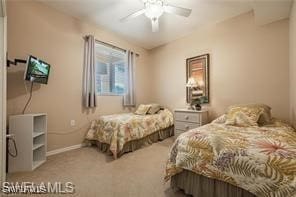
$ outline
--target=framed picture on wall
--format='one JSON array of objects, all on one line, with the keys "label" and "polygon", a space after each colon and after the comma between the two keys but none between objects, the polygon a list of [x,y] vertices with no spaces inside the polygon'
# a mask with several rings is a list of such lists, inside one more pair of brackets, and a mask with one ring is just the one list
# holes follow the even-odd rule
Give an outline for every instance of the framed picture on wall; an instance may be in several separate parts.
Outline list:
[{"label": "framed picture on wall", "polygon": [[186,59],[186,83],[187,83],[189,79],[193,80],[195,84],[196,84],[194,88],[190,88],[186,87],[186,99],[187,103],[191,103],[191,100],[195,98],[202,97],[207,99],[203,101],[205,102],[203,103],[209,103],[209,58],[209,54],[205,54],[203,55],[202,55]]}]

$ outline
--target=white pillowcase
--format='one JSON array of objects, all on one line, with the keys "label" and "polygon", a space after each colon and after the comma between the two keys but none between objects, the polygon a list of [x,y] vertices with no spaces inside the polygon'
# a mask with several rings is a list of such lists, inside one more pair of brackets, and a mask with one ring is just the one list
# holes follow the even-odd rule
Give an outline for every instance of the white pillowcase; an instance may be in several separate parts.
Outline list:
[{"label": "white pillowcase", "polygon": [[212,123],[220,124],[224,124],[226,121],[226,114],[224,114],[220,116],[219,117],[212,121]]},{"label": "white pillowcase", "polygon": [[151,105],[148,105],[140,104],[137,109],[135,113],[135,114],[140,115],[146,115],[151,107]]}]

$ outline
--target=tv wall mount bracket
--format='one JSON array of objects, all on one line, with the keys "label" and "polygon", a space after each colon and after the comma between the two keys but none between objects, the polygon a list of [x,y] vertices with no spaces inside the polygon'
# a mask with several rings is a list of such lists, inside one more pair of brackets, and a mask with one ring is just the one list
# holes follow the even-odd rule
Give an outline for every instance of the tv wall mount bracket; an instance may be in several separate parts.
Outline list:
[{"label": "tv wall mount bracket", "polygon": [[8,60],[7,58],[7,67],[10,67],[10,65],[15,65],[16,67],[18,63],[21,63],[26,64],[27,62],[27,60],[19,59],[14,59],[14,61]]}]

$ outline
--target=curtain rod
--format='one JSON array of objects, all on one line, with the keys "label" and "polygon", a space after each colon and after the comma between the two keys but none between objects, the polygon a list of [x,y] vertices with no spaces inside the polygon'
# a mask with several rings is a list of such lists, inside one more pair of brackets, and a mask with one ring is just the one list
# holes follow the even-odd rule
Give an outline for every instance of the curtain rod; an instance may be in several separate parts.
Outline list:
[{"label": "curtain rod", "polygon": [[[112,48],[114,48],[120,50],[124,52],[128,51],[127,50],[116,46],[102,41],[95,39],[95,43],[96,42],[100,43],[106,46],[108,46]],[[137,57],[141,56],[137,53],[135,53]],[[83,36],[83,40],[84,39],[88,36]]]},{"label": "curtain rod", "polygon": [[[127,50],[116,46],[102,41],[95,39],[95,41],[106,46],[116,49],[120,50],[124,52],[128,51]],[[137,57],[140,56],[138,53],[135,53]]]},{"label": "curtain rod", "polygon": [[[102,44],[106,46],[108,46],[112,48],[117,49],[121,51],[126,52],[127,50],[116,46],[112,44],[110,44],[106,42],[105,42],[95,39],[95,41]],[[137,57],[141,56],[137,53],[135,53]],[[86,39],[87,37],[88,36],[83,36],[83,39]]]}]

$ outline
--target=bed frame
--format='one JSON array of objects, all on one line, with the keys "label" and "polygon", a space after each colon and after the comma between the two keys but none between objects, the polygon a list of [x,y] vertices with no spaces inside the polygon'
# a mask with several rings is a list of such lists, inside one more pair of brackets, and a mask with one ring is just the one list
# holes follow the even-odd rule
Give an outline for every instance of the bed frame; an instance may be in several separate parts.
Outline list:
[{"label": "bed frame", "polygon": [[187,194],[191,195],[195,197],[256,197],[255,195],[243,189],[222,181],[217,180],[208,178],[204,176],[200,175],[188,170],[184,170],[180,173],[175,175],[171,178],[171,188],[174,190],[182,190]]},{"label": "bed frame", "polygon": [[[127,142],[128,143],[124,144],[123,150],[121,152],[117,153],[117,158],[121,156],[125,153],[132,152],[141,148],[148,145],[161,141],[174,135],[174,127],[172,126],[169,127],[155,132],[143,138]],[[92,144],[95,144],[98,148],[100,151],[108,153],[110,155],[112,155],[112,153],[109,148],[110,148],[110,145],[105,143],[102,143],[98,141],[92,141]]]}]

